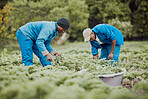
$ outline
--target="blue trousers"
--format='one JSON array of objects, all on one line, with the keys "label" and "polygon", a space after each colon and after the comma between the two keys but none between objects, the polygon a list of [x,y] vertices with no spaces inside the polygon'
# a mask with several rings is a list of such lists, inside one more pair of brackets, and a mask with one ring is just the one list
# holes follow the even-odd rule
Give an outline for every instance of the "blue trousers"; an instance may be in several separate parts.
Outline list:
[{"label": "blue trousers", "polygon": [[[101,54],[99,58],[100,59],[106,58],[107,61],[108,59],[108,55],[110,54],[112,45],[110,44],[106,44],[102,46],[101,50]],[[113,56],[113,60],[116,62],[118,62],[119,55],[120,53],[120,49],[121,45],[116,45],[114,51]]]},{"label": "blue trousers", "polygon": [[20,29],[19,29],[16,34],[17,39],[20,46],[22,58],[22,63],[26,64],[24,65],[26,66],[33,65],[33,53],[35,53],[35,54],[39,59],[43,67],[49,65],[51,65],[51,62],[46,60],[46,56],[43,56],[41,52],[39,51],[35,42],[36,41],[33,41],[25,36],[21,31]]}]

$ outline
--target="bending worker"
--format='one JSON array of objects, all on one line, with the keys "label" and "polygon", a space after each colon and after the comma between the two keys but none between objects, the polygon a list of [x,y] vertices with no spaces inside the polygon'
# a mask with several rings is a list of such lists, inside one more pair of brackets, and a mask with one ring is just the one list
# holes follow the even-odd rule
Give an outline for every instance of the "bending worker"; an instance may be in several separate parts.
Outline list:
[{"label": "bending worker", "polygon": [[106,58],[104,59],[109,60],[115,60],[113,61],[118,62],[118,58],[120,53],[120,48],[122,44],[123,46],[124,39],[122,33],[116,28],[110,25],[104,24],[100,24],[98,25],[97,25],[93,28],[92,29],[88,28],[83,31],[84,42],[85,41],[90,41],[93,58],[94,59],[98,59],[98,49],[101,48],[101,54],[99,58],[100,59]]},{"label": "bending worker", "polygon": [[26,66],[33,65],[33,51],[35,54],[39,59],[43,67],[47,65],[51,65],[51,63],[53,60],[53,56],[56,55],[62,55],[56,51],[51,47],[50,43],[55,36],[57,36],[57,32],[60,33],[62,33],[69,28],[70,24],[68,20],[65,18],[61,18],[57,20],[57,22],[42,21],[34,22],[30,22],[26,24],[25,25],[20,27],[16,34],[17,39],[20,46],[22,57],[22,63],[26,64],[24,65]]}]

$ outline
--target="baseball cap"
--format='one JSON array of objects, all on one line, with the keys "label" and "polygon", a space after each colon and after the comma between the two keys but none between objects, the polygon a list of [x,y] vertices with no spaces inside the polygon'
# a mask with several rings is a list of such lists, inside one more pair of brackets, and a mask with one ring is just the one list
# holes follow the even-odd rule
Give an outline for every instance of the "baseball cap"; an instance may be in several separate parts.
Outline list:
[{"label": "baseball cap", "polygon": [[90,35],[92,31],[90,28],[86,28],[83,32],[84,42],[91,40],[90,39]]}]

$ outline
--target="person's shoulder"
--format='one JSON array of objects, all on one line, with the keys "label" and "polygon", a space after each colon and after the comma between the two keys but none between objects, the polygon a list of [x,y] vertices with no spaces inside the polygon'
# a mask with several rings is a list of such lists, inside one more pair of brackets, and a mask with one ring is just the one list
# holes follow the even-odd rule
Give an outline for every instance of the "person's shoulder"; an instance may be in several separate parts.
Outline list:
[{"label": "person's shoulder", "polygon": [[97,28],[97,30],[101,28],[103,25],[104,24],[99,24],[95,26],[91,29],[94,30],[96,30]]},{"label": "person's shoulder", "polygon": [[[27,22],[30,23],[57,23],[53,21],[34,21],[32,22]],[[27,23],[26,22],[26,24],[27,24]]]},{"label": "person's shoulder", "polygon": [[39,21],[39,23],[43,25],[45,27],[53,26],[57,23],[56,22],[50,21]]},{"label": "person's shoulder", "polygon": [[94,27],[94,28],[98,28],[106,25],[107,24],[99,24],[95,26]]},{"label": "person's shoulder", "polygon": [[115,29],[117,27],[112,26],[114,25],[106,24],[106,26],[110,28]]}]

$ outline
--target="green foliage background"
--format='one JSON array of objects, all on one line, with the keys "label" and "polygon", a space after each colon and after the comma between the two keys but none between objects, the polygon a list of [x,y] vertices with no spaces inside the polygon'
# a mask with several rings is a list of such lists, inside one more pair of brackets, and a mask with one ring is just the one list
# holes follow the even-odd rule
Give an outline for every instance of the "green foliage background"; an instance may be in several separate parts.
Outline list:
[{"label": "green foliage background", "polygon": [[95,25],[103,23],[109,24],[114,26],[118,28],[123,34],[125,38],[125,40],[148,40],[148,16],[147,18],[148,12],[148,1],[146,0],[3,0],[6,2],[1,2],[0,5],[1,6],[0,13],[0,37],[3,38],[9,38],[16,39],[15,34],[19,27],[31,21],[55,21],[60,18],[64,17],[68,18],[71,24],[70,28],[68,32],[70,35],[69,41],[81,41],[83,40],[82,33],[83,29],[84,29],[88,27],[93,28]]},{"label": "green foliage background", "polygon": [[[134,36],[137,36],[141,38],[145,38],[148,39],[148,1],[146,0],[130,0],[133,2],[130,2],[131,10],[132,11],[131,16],[131,22],[133,25],[133,30],[132,28]],[[133,5],[134,7],[134,8],[132,7]]]}]

